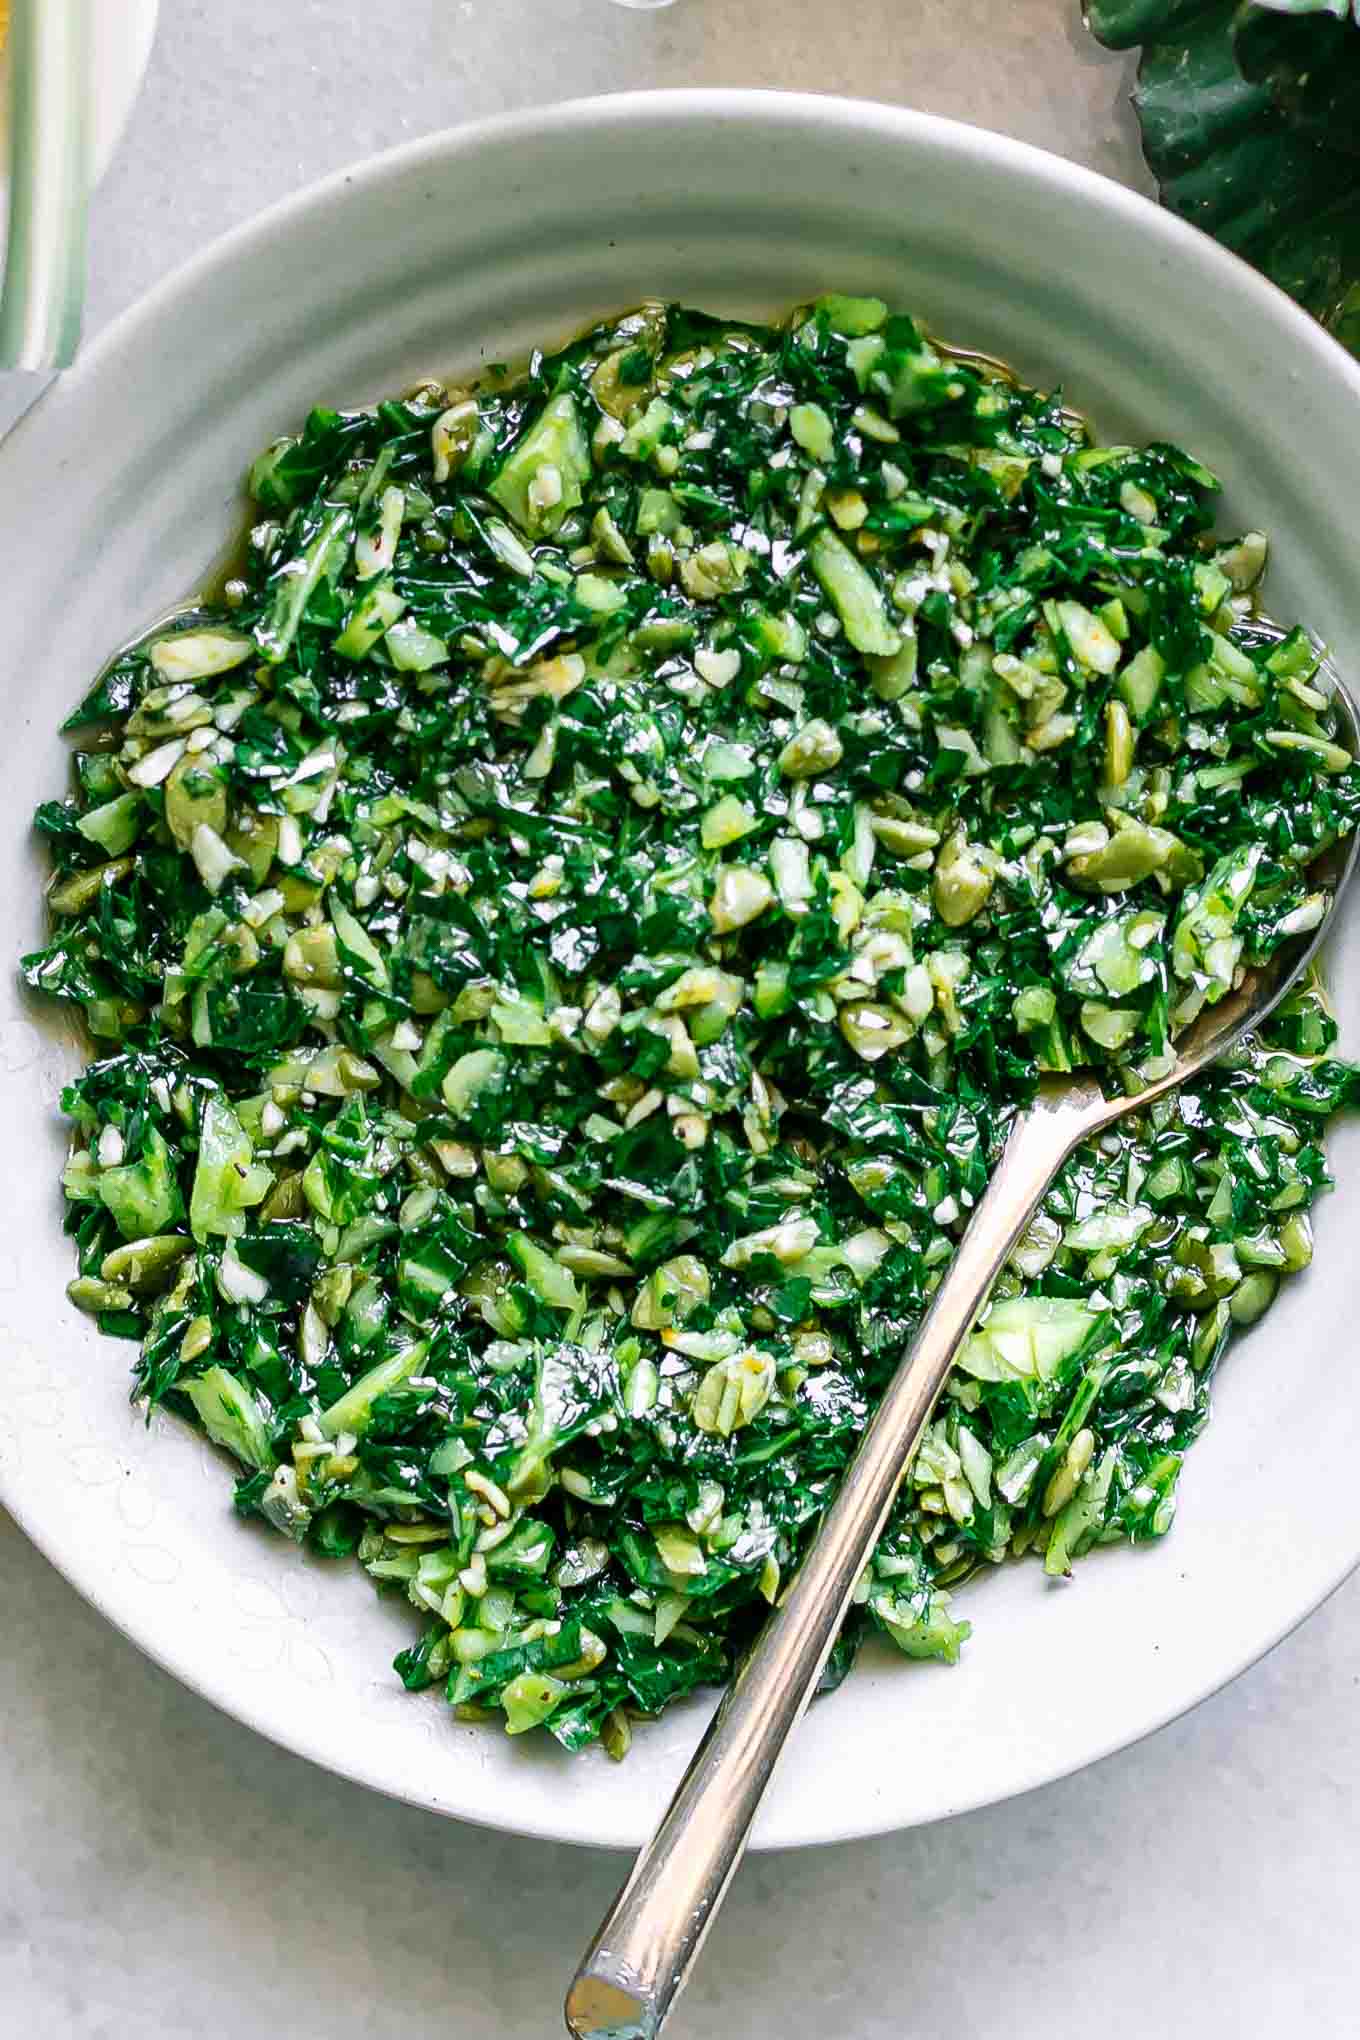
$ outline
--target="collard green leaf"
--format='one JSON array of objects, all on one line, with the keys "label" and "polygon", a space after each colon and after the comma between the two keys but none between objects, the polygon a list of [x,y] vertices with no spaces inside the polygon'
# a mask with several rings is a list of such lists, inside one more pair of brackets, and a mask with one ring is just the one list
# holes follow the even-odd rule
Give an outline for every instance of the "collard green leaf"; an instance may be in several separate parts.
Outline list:
[{"label": "collard green leaf", "polygon": [[1092,0],[1086,17],[1094,33],[1111,48],[1143,47],[1134,102],[1141,123],[1144,151],[1165,205],[1246,258],[1317,316],[1343,343],[1360,352],[1360,12],[1347,0],[1128,0]]}]

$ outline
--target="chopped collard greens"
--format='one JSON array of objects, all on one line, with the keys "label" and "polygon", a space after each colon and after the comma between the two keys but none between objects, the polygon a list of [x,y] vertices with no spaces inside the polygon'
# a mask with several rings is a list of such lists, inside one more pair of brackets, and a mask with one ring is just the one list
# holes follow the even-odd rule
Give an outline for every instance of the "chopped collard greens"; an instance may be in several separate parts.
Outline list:
[{"label": "chopped collard greens", "polygon": [[[651,304],[511,373],[346,414],[322,408],[254,463],[244,563],[217,596],[117,659],[74,715],[76,791],[37,813],[55,862],[49,945],[24,961],[31,986],[81,1008],[98,1053],[63,1098],[77,1133],[64,1178],[80,1271],[71,1298],[138,1348],[134,1395],[198,1423],[237,1463],[236,1507],[407,1596],[424,1626],[395,1664],[408,1688],[443,1682],[457,1711],[623,1754],[634,1719],[726,1674],[791,1575],[1040,1072],[1099,1064],[1114,1084],[1163,1067],[1174,1032],[1324,909],[1306,869],[1360,814],[1360,775],[1339,743],[1313,642],[1256,615],[1266,539],[1213,535],[1214,476],[1173,445],[1102,446],[1070,411],[981,359],[948,354],[878,300],[830,296],[769,328]],[[950,1591],[971,1572],[1028,1551],[1059,1575],[1094,1544],[1162,1535],[1223,1347],[1307,1261],[1328,1116],[1360,1095],[1319,992],[1308,987],[1222,1069],[1093,1143],[1063,1171],[960,1359],[826,1675],[834,1685],[872,1631],[911,1657],[954,1660],[967,1633]]]}]

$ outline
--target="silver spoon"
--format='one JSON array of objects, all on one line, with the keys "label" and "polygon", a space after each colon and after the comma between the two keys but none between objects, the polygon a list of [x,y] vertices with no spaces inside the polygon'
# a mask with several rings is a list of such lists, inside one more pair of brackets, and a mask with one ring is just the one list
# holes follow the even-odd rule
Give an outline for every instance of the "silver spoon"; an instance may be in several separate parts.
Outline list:
[{"label": "silver spoon", "polygon": [[[1015,1118],[998,1164],[910,1350],[889,1385],[798,1573],[729,1687],[677,1791],[592,1943],[566,1995],[566,2022],[575,2040],[655,2040],[735,1874],[776,1761],[816,1686],[849,1604],[963,1341],[1061,1165],[1080,1143],[1196,1076],[1266,1018],[1298,981],[1323,941],[1354,871],[1360,839],[1352,835],[1318,861],[1332,896],[1318,928],[1284,946],[1266,968],[1247,972],[1238,988],[1204,1012],[1179,1042],[1172,1070],[1135,1094],[1107,1098],[1093,1075],[1044,1080],[1033,1102]],[[1333,675],[1332,686],[1346,750],[1360,753],[1360,720],[1354,702]]]},{"label": "silver spoon", "polygon": [[50,372],[70,366],[78,344],[84,298],[86,225],[88,189],[89,0],[15,0],[11,13],[10,193],[7,253],[0,292],[0,368]]}]

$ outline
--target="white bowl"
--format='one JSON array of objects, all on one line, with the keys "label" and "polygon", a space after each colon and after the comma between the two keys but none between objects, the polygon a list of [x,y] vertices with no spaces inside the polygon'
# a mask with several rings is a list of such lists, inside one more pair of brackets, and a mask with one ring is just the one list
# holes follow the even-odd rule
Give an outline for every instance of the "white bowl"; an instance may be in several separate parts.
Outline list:
[{"label": "white bowl", "polygon": [[[317,186],[217,244],[99,339],[0,450],[0,557],[5,563],[4,697],[10,747],[0,840],[0,922],[15,950],[40,936],[39,870],[27,816],[64,783],[57,725],[112,646],[193,589],[243,514],[237,479],[253,453],[318,399],[351,404],[547,340],[653,292],[732,312],[773,312],[824,287],[880,292],[953,340],[1004,356],[1038,382],[1056,382],[1108,432],[1183,440],[1226,479],[1226,523],[1260,522],[1275,535],[1272,605],[1321,629],[1352,673],[1360,640],[1360,370],[1304,316],[1238,261],[1137,197],[1065,162],[978,130],[878,106],[745,92],[618,97],[506,118],[418,143]],[[664,1803],[704,1719],[698,1702],[641,1731],[623,1768],[455,1724],[437,1697],[406,1697],[387,1667],[411,1627],[351,1566],[329,1567],[232,1520],[227,1470],[173,1421],[144,1426],[125,1401],[128,1349],[103,1340],[62,1301],[70,1254],[59,1230],[57,1089],[75,1057],[5,975],[0,1010],[0,1090],[10,1163],[0,1180],[0,1494],[42,1549],[99,1608],[180,1678],[281,1743],[391,1794],[496,1826],[601,1844],[636,1844]],[[1186,1468],[1181,1520],[1163,1544],[1089,1559],[1069,1586],[1018,1565],[964,1592],[975,1633],[957,1670],[873,1658],[800,1730],[757,1831],[766,1846],[829,1840],[931,1819],[1032,1787],[1128,1743],[1186,1708],[1263,1653],[1360,1559],[1360,1372],[1354,1367],[1353,1242],[1360,1210],[1360,1142],[1350,1126],[1332,1147],[1343,1188],[1320,1209],[1317,1263],[1225,1365],[1213,1424]],[[1354,918],[1331,959],[1336,996],[1356,1039],[1360,936]]]}]

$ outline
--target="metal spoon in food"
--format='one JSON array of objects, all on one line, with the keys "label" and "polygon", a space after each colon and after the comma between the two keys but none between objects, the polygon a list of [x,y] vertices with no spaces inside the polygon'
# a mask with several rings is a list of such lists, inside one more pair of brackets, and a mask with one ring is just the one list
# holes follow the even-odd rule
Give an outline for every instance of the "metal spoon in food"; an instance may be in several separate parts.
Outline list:
[{"label": "metal spoon in food", "polygon": [[[1355,867],[1360,838],[1353,835],[1328,851],[1313,870],[1331,896],[1319,925],[1283,947],[1265,968],[1247,971],[1234,991],[1204,1011],[1179,1041],[1173,1068],[1132,1095],[1106,1096],[1094,1074],[1043,1080],[1033,1102],[1016,1117],[993,1175],[912,1346],[889,1385],[802,1566],[733,1680],[662,1821],[642,1851],[571,1984],[565,2006],[568,2030],[580,2040],[655,2040],[743,1856],[754,1818],[781,1750],[812,1696],[861,1574],[876,1544],[960,1346],[1060,1167],[1079,1144],[1200,1073],[1264,1020],[1300,979],[1332,924]],[[1354,702],[1333,675],[1332,686],[1345,749],[1360,755],[1360,719]]]}]

